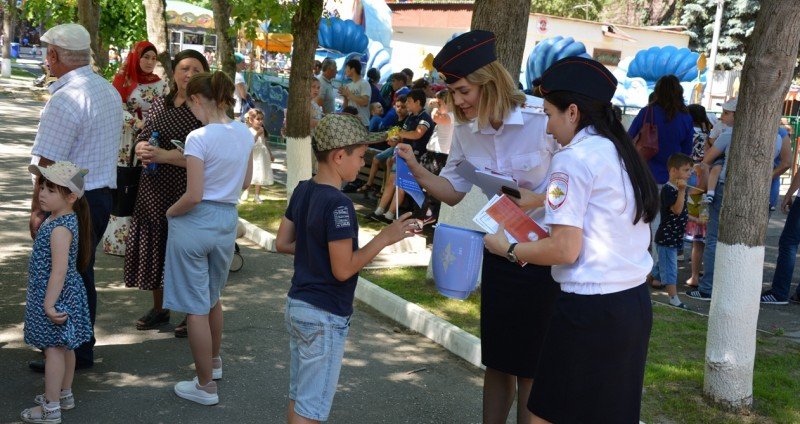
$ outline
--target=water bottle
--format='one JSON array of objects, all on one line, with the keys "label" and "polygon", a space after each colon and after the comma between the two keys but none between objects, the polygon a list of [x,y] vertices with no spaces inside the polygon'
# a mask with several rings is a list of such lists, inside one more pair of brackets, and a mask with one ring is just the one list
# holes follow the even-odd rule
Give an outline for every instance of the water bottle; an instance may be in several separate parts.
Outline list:
[{"label": "water bottle", "polygon": [[[158,138],[159,134],[157,131],[153,131],[149,140],[147,141],[150,146],[158,147]],[[151,174],[155,174],[157,171],[158,163],[151,163],[146,166],[146,173]]]}]

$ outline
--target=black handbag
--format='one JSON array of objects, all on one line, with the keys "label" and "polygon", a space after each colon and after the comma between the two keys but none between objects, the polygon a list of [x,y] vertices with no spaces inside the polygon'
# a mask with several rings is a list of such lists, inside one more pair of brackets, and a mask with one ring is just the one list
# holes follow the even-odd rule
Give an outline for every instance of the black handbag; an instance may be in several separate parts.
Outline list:
[{"label": "black handbag", "polygon": [[143,168],[139,165],[134,165],[135,149],[136,144],[134,141],[127,166],[117,166],[117,187],[113,194],[112,216],[123,217],[131,216],[133,213],[138,192],[139,184]]}]

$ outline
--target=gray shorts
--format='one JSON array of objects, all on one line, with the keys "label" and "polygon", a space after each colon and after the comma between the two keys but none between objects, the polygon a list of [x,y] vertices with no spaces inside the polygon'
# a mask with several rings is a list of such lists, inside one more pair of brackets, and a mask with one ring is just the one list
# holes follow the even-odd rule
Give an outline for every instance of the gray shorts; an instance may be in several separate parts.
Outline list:
[{"label": "gray shorts", "polygon": [[203,201],[186,214],[168,219],[169,224],[164,276],[164,296],[163,305],[165,309],[197,315],[206,315],[217,302],[227,279],[233,255],[238,217],[235,205],[226,203]]}]

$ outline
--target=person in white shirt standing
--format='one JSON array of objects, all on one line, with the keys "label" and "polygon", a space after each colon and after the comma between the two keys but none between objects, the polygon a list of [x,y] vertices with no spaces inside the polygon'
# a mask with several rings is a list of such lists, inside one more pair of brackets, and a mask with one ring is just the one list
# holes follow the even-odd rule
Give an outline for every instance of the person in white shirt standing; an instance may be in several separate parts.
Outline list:
[{"label": "person in white shirt standing", "polygon": [[550,237],[527,243],[509,243],[502,230],[485,237],[486,248],[493,253],[511,252],[519,259],[533,264],[552,265],[552,272],[561,289],[538,362],[528,408],[535,416],[534,423],[618,422],[639,423],[645,364],[652,322],[651,300],[645,279],[653,264],[648,248],[650,241],[649,223],[658,212],[659,202],[655,180],[612,110],[611,100],[618,82],[608,69],[596,61],[580,57],[570,57],[555,62],[535,84],[543,95],[548,121],[547,129],[563,148],[553,156],[550,168],[545,222],[550,228]]},{"label": "person in white shirt standing", "polygon": [[[84,27],[78,24],[63,24],[50,29],[40,39],[48,44],[46,62],[52,75],[59,79],[48,88],[52,96],[41,113],[40,123],[32,150],[32,164],[45,167],[57,161],[68,161],[90,171],[85,180],[85,196],[89,205],[93,231],[93,246],[89,267],[81,274],[87,292],[92,326],[95,322],[97,299],[94,276],[95,247],[104,233],[109,220],[112,204],[112,189],[116,188],[116,165],[123,120],[122,100],[116,89],[101,76],[93,72],[91,62],[90,36]],[[91,341],[76,349],[76,369],[92,367],[94,360],[93,347],[96,340],[93,336]],[[32,199],[30,225],[31,237],[35,235],[46,216],[41,210],[36,192],[40,185],[36,184]],[[44,361],[30,361],[28,366],[37,371],[44,372]]]},{"label": "person in white shirt standing", "polygon": [[173,389],[179,397],[205,405],[213,405],[219,402],[215,380],[222,378],[222,362],[220,354],[223,321],[220,294],[227,280],[234,251],[238,218],[236,206],[241,191],[249,187],[253,171],[252,154],[254,139],[246,125],[228,118],[226,111],[233,103],[234,84],[222,71],[211,73],[201,73],[192,77],[187,84],[186,93],[191,111],[205,126],[192,131],[186,138],[187,187],[185,194],[167,210],[169,225],[164,276],[164,308],[187,313],[188,334],[197,376],[193,380],[178,382]]},{"label": "person in white shirt standing", "polygon": [[[511,75],[496,59],[494,33],[475,29],[446,43],[433,61],[434,68],[445,78],[452,97],[453,110],[456,121],[446,165],[437,176],[417,162],[412,144],[401,143],[396,147],[397,154],[407,161],[410,171],[429,195],[452,206],[460,202],[472,187],[472,183],[458,174],[455,166],[465,160],[478,168],[486,167],[512,175],[518,181],[522,197],[516,203],[530,215],[541,211],[545,197],[547,169],[558,144],[544,132],[547,120],[542,108],[542,100],[523,95]],[[525,407],[530,391],[537,362],[559,289],[551,275],[550,267],[533,265],[521,267],[515,258],[504,252],[483,255],[481,286],[481,360],[486,367],[483,392],[483,424],[506,423],[512,403],[517,399],[517,423],[529,423],[533,416]],[[483,193],[489,198],[498,193]]]},{"label": "person in white shirt standing", "polygon": [[345,65],[345,76],[351,79],[352,81],[339,89],[339,93],[343,98],[343,107],[354,106],[358,112],[358,118],[367,129],[369,126],[370,113],[369,102],[371,94],[371,87],[368,81],[364,80],[361,75],[362,63],[357,59],[351,59]]}]

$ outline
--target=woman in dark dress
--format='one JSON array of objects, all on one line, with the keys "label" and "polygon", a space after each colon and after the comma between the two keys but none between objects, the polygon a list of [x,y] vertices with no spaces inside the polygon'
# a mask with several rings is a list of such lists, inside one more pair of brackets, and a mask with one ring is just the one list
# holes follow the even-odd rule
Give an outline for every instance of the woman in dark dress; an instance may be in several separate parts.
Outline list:
[{"label": "woman in dark dress", "polygon": [[[158,164],[155,172],[143,171],[126,247],[124,278],[126,287],[136,287],[153,292],[153,308],[136,322],[137,329],[144,330],[156,328],[169,323],[170,313],[162,307],[163,293],[163,276],[168,226],[165,212],[186,190],[186,173],[184,156],[169,140],[183,141],[190,132],[202,126],[189,109],[185,93],[188,80],[197,73],[209,71],[209,66],[203,55],[193,50],[184,50],[175,56],[172,65],[174,72],[169,95],[156,101],[152,107],[137,140],[136,155],[146,165],[150,163]],[[175,337],[186,337],[185,319],[175,329]],[[148,140],[154,131],[158,133],[158,146],[150,146]]]}]

